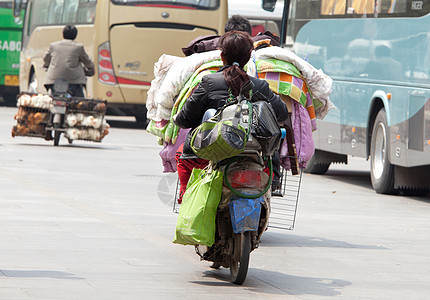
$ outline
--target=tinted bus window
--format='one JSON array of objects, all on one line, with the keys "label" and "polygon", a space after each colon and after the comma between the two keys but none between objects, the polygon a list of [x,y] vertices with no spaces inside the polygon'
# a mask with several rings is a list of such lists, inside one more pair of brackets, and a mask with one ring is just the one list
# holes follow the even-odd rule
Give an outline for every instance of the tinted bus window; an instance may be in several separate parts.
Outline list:
[{"label": "tinted bus window", "polygon": [[140,0],[112,0],[112,4],[122,5],[145,6],[161,6],[159,7],[166,6],[166,7],[173,6],[178,6],[191,7],[199,9],[217,9],[219,6],[219,0],[202,0],[204,1],[196,0],[178,0],[162,1]]},{"label": "tinted bus window", "polygon": [[8,0],[0,0],[0,8],[12,8],[12,1]]},{"label": "tinted bus window", "polygon": [[[309,4],[308,7],[317,2],[320,2],[320,7],[319,11],[321,16],[342,17],[350,18],[367,16],[366,17],[405,17],[423,16],[429,12],[430,5],[430,1],[416,0],[409,1],[405,0],[341,0],[343,1],[335,0],[310,0],[300,1],[299,2],[298,6],[303,13],[309,10],[304,4]],[[306,15],[311,18],[311,11]],[[299,17],[299,12],[296,16]]]},{"label": "tinted bus window", "polygon": [[29,17],[30,25],[30,32],[34,30],[37,26],[52,25],[79,24],[89,24],[94,23],[95,16],[96,0],[42,0],[38,1],[33,1],[31,7],[29,8],[30,18]]}]

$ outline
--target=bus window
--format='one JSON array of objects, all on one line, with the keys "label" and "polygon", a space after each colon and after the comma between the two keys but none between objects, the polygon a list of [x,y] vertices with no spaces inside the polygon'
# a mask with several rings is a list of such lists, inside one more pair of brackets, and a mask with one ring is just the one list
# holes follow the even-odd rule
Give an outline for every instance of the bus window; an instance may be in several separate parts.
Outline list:
[{"label": "bus window", "polygon": [[64,10],[62,19],[62,23],[65,24],[72,23],[76,23],[76,18],[79,2],[79,0],[68,0],[70,1],[66,1],[64,5]]},{"label": "bus window", "polygon": [[345,7],[346,1],[328,0],[322,0],[321,3],[321,15],[338,15],[345,14]]},{"label": "bus window", "polygon": [[354,0],[352,1],[348,1],[352,3],[348,6],[348,8],[347,13],[351,13],[363,15],[361,14],[373,14],[375,5],[374,0]]},{"label": "bus window", "polygon": [[53,25],[57,24],[61,24],[61,21],[63,12],[64,4],[64,0],[51,0],[51,2],[48,16],[48,20],[47,24],[53,24]]},{"label": "bus window", "polygon": [[217,9],[219,6],[219,0],[188,0],[168,1],[164,1],[142,0],[130,0],[126,1],[120,0],[111,0],[113,4],[121,5],[142,6],[152,6],[156,7],[159,6],[161,7],[167,3],[169,3],[168,6],[186,6],[195,7],[201,9]]},{"label": "bus window", "polygon": [[49,11],[48,13],[49,4],[49,0],[40,0],[42,1],[37,1],[32,3],[30,7],[30,17],[31,15],[30,32],[32,32],[37,26],[41,25],[44,25],[48,19]]},{"label": "bus window", "polygon": [[95,19],[96,9],[96,0],[79,0],[79,3],[77,8],[76,23],[81,24],[90,24],[94,23]]}]

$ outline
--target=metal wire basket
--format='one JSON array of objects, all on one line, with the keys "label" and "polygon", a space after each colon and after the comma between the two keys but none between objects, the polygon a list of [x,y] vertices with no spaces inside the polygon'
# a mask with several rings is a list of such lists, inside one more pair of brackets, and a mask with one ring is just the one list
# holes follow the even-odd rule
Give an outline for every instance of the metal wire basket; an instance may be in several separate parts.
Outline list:
[{"label": "metal wire basket", "polygon": [[43,95],[36,95],[23,92],[17,96],[17,103],[18,111],[14,118],[17,122],[12,128],[12,137],[18,136],[37,137],[45,138],[46,134],[46,128],[50,122],[51,118],[51,113],[49,109],[51,104],[52,99]]},{"label": "metal wire basket", "polygon": [[175,195],[173,203],[173,212],[175,213],[179,213],[180,205],[178,202],[179,195],[180,191],[180,182],[178,177],[177,179],[176,187],[175,194]]},{"label": "metal wire basket", "polygon": [[[298,175],[292,175],[291,171],[281,168],[280,187],[276,190],[272,191],[271,204],[271,212],[268,227],[290,230],[294,229],[301,183],[302,177],[302,168],[298,168]],[[179,213],[180,205],[178,201],[180,190],[180,182],[178,177],[176,185],[175,195],[172,208],[174,213]]]},{"label": "metal wire basket", "polygon": [[282,171],[280,188],[272,193],[271,204],[271,210],[268,227],[290,230],[294,229],[300,190],[302,175],[302,169],[300,168],[297,175],[292,175],[291,172],[281,167]]}]

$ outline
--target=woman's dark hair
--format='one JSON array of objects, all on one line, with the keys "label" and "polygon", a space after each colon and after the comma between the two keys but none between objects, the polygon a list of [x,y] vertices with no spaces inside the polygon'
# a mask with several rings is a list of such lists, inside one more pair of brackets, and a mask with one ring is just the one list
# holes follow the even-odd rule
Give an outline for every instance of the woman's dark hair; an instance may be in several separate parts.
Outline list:
[{"label": "woman's dark hair", "polygon": [[234,30],[246,32],[251,35],[252,35],[252,27],[248,19],[245,18],[239,15],[232,15],[227,21],[225,25],[225,32],[233,31]]},{"label": "woman's dark hair", "polygon": [[226,64],[229,65],[223,72],[225,80],[229,88],[230,88],[234,97],[238,96],[243,85],[249,81],[249,76],[244,72],[243,68],[250,59],[251,52],[253,49],[253,42],[249,35],[246,33],[238,31],[230,31],[221,36],[219,42],[219,46]]},{"label": "woman's dark hair", "polygon": [[63,30],[63,38],[65,39],[74,40],[76,38],[77,34],[77,28],[73,25],[66,25]]}]

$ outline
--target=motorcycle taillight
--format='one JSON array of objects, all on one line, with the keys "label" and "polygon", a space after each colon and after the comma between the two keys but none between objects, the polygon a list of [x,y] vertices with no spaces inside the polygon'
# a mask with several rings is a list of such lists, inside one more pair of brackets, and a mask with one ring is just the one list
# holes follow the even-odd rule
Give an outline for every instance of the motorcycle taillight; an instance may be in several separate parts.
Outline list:
[{"label": "motorcycle taillight", "polygon": [[66,106],[66,101],[62,100],[55,100],[54,98],[53,102],[55,105],[60,106]]},{"label": "motorcycle taillight", "polygon": [[268,180],[268,176],[265,172],[257,170],[235,170],[230,172],[228,178],[230,185],[234,188],[255,188],[259,189],[263,187],[267,184]]}]

